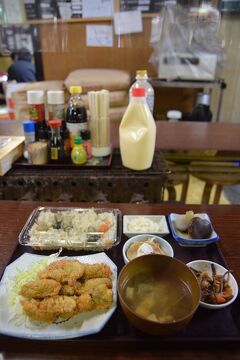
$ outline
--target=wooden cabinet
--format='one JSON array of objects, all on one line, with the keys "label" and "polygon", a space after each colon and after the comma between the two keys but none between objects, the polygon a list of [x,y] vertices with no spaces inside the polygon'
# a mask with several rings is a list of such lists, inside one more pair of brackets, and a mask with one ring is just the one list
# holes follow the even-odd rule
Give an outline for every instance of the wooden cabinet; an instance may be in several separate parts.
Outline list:
[{"label": "wooden cabinet", "polygon": [[143,32],[118,36],[114,35],[113,47],[89,47],[86,43],[86,26],[90,24],[113,25],[113,18],[90,19],[59,21],[55,24],[54,22],[39,22],[38,26],[39,30],[41,55],[45,80],[65,79],[69,72],[81,68],[112,68],[125,70],[129,71],[133,78],[137,69],[147,69],[150,76],[156,76],[156,71],[149,61],[151,55],[153,50],[149,43],[151,28],[152,17],[148,15],[143,15]]}]

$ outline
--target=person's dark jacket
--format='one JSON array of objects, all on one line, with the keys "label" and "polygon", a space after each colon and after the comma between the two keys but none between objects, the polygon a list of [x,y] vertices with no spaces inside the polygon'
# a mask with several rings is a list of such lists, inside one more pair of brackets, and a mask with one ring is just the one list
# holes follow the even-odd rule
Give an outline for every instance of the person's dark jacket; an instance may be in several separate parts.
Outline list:
[{"label": "person's dark jacket", "polygon": [[24,55],[24,53],[19,55],[18,60],[17,60],[9,67],[8,72],[8,81],[15,80],[18,82],[32,82],[36,81],[36,72],[34,64],[31,63],[31,55],[26,53]]}]

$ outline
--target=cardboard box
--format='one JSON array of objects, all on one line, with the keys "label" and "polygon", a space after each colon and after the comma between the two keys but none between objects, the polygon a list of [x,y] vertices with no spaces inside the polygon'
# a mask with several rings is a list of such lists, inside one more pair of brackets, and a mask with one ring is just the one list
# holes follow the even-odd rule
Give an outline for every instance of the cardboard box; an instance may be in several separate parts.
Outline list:
[{"label": "cardboard box", "polygon": [[2,176],[8,172],[11,168],[13,163],[20,157],[23,155],[24,147],[24,140],[25,140],[24,136],[0,136],[0,176]]}]

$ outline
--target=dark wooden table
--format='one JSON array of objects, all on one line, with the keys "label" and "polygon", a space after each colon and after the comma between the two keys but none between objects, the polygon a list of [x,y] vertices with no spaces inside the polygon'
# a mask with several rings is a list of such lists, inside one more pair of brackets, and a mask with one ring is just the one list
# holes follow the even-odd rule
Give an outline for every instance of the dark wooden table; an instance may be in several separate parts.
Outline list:
[{"label": "dark wooden table", "polygon": [[[224,343],[208,344],[204,342],[197,345],[189,343],[182,343],[177,346],[167,345],[162,344],[160,337],[157,347],[153,348],[142,345],[138,347],[124,347],[119,343],[117,338],[112,342],[101,344],[96,342],[91,346],[91,342],[78,340],[78,341],[71,340],[54,342],[48,341],[30,341],[0,336],[0,352],[3,359],[67,359],[116,359],[120,360],[125,359],[175,359],[184,360],[201,359],[212,360],[223,359],[236,360],[240,358],[240,342],[232,344]],[[229,266],[234,272],[235,276],[239,283],[240,277],[240,233],[239,229],[240,219],[240,206],[194,206],[161,204],[155,205],[141,204],[143,205],[129,204],[106,204],[105,207],[118,207],[122,212],[122,214],[168,214],[172,212],[182,213],[190,209],[196,212],[207,212],[209,215],[216,230],[220,236],[220,247]],[[9,201],[0,201],[0,271],[3,271],[16,247],[19,233],[33,209],[41,205],[50,206],[67,206],[88,207],[94,205],[85,203],[52,203]],[[119,244],[111,254],[114,254],[121,258],[121,248],[122,244]],[[126,236],[122,236],[122,243],[126,240]],[[120,267],[124,264],[121,259]]]},{"label": "dark wooden table", "polygon": [[[187,122],[170,123],[166,121],[156,121],[157,129],[157,133],[156,148],[163,150],[175,149],[176,150],[204,150],[209,149],[225,151],[240,151],[239,135],[240,131],[240,123],[227,123]],[[0,135],[23,135],[22,124],[20,121],[8,120],[2,120],[0,123]],[[119,147],[119,122],[112,122],[111,127],[111,137],[112,145],[115,149]]]}]

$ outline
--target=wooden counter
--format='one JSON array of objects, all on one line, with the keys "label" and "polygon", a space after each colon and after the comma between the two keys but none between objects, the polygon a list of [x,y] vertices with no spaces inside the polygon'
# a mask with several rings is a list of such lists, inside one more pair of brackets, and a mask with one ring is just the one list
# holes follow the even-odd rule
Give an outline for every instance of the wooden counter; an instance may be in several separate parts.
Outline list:
[{"label": "wooden counter", "polygon": [[[214,188],[214,184],[218,186],[214,199],[214,203],[218,203],[223,185],[232,185],[240,183],[240,167],[230,163],[240,160],[240,143],[239,139],[240,129],[240,124],[226,123],[202,123],[186,122],[172,123],[161,121],[156,121],[157,129],[156,148],[161,150],[165,158],[168,162],[168,167],[172,172],[167,185],[170,200],[175,200],[175,194],[174,185],[182,184],[185,189],[180,200],[185,201],[187,192],[189,176],[191,174],[206,182],[205,190],[203,192],[201,201],[205,203],[209,202],[211,192]],[[0,121],[0,135],[22,135],[22,126],[20,122],[14,121]],[[111,123],[111,140],[114,148],[119,148],[119,123]],[[42,197],[37,200],[46,200],[46,197]],[[199,163],[199,161],[206,161],[209,163]],[[91,198],[85,201],[93,201],[93,198]],[[80,197],[77,201],[84,201]],[[1,197],[5,200],[9,197]],[[14,196],[9,199],[16,199]]]},{"label": "wooden counter", "polygon": [[[209,149],[225,151],[240,151],[240,143],[239,139],[240,129],[240,123],[222,123],[188,122],[170,123],[166,121],[156,121],[157,129],[157,134],[156,147],[162,150],[168,150],[172,149],[179,150],[204,150]],[[14,121],[2,120],[0,123],[0,135],[23,135],[21,121]],[[119,126],[119,122],[112,122],[111,127],[111,139],[113,147],[119,147],[119,136],[118,132]]]},{"label": "wooden counter", "polygon": [[[215,360],[220,359],[237,360],[240,356],[240,342],[232,344],[225,342],[213,344],[203,342],[197,345],[189,343],[184,343],[173,346],[163,346],[161,338],[159,337],[157,348],[144,347],[144,344],[138,348],[128,347],[121,346],[116,337],[114,343],[109,342],[106,346],[101,346],[101,342],[92,344],[91,341],[81,341],[81,339],[60,341],[31,341],[22,339],[10,338],[4,336],[0,336],[0,344],[1,354],[4,359],[18,360],[39,359],[49,360],[58,359],[115,359],[121,360],[128,359],[134,360],[141,359],[153,360],[159,358],[164,360],[171,359],[188,360],[196,359]],[[197,212],[207,212],[209,215],[216,230],[220,236],[220,246],[229,266],[234,272],[235,277],[240,281],[240,235],[239,231],[240,215],[240,206],[191,206],[191,209]],[[0,201],[0,271],[2,272],[7,264],[16,246],[19,233],[31,212],[34,208],[40,205],[48,206],[50,203],[7,201]],[[122,214],[168,214],[171,212],[184,213],[190,206],[179,205],[160,205],[106,204],[105,207],[118,207],[122,212]],[[61,203],[61,206],[69,206],[88,207],[94,204],[66,203]],[[118,245],[115,250],[121,258],[121,245]],[[51,203],[51,206],[59,206],[59,203]],[[122,236],[122,244],[127,238]]]}]

